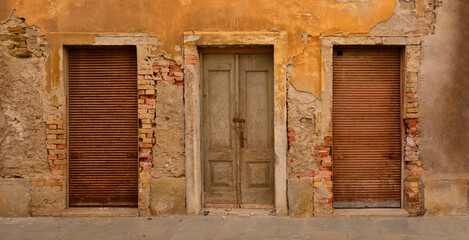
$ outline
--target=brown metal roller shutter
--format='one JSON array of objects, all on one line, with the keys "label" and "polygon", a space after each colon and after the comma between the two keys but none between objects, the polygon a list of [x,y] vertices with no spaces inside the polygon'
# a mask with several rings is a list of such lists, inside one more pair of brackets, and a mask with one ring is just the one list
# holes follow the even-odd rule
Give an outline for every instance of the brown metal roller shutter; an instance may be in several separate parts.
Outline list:
[{"label": "brown metal roller shutter", "polygon": [[138,149],[137,70],[136,51],[134,47],[102,47],[100,48],[71,48],[68,52],[68,74],[69,78],[68,91],[69,161],[69,206],[137,206],[138,194],[138,161],[137,157]]},{"label": "brown metal roller shutter", "polygon": [[333,130],[333,179],[334,183],[333,196],[335,208],[394,207],[400,207],[401,197],[401,48],[385,46],[375,47],[349,47],[334,47],[333,68],[333,110],[332,114]]}]

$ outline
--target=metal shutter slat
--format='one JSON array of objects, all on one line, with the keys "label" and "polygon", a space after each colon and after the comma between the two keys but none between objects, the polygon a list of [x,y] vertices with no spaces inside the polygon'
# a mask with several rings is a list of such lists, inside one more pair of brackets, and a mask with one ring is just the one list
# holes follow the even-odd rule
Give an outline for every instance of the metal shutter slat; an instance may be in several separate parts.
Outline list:
[{"label": "metal shutter slat", "polygon": [[[333,67],[333,103],[332,107],[333,153],[333,177],[334,185],[333,192],[334,208],[390,207],[399,207],[401,199],[401,80],[401,50],[397,47],[351,47],[338,47],[334,48]],[[338,51],[342,51],[342,55],[338,56]]]},{"label": "metal shutter slat", "polygon": [[68,50],[69,76],[68,106],[69,148],[69,206],[137,206],[138,202],[138,138],[137,67],[136,52],[134,47],[113,47],[97,48],[92,47],[88,48],[72,48]]}]

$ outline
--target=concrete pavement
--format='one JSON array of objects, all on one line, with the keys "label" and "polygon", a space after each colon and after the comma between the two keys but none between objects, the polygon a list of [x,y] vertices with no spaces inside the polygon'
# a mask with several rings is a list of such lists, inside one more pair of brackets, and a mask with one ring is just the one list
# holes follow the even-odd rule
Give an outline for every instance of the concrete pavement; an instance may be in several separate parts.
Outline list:
[{"label": "concrete pavement", "polygon": [[269,239],[302,239],[306,240],[319,239],[345,240],[362,239],[405,240],[441,240],[445,239],[458,240],[469,239],[469,217],[420,218],[394,217],[377,217],[369,218],[363,217],[357,218],[351,217],[317,218],[302,219],[277,217],[257,217],[209,216],[189,217],[118,218],[0,218],[0,240],[19,239],[23,240],[82,239],[86,240],[99,239],[123,239],[127,240],[138,239],[168,239],[172,240],[225,239],[241,240],[246,239],[260,240]]}]

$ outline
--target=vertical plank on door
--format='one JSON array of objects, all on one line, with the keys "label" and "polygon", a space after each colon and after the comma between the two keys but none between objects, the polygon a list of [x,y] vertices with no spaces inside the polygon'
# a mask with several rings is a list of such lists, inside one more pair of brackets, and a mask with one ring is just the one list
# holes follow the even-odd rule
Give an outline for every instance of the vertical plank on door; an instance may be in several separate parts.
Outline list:
[{"label": "vertical plank on door", "polygon": [[203,160],[204,182],[204,200],[205,204],[236,204],[236,175],[237,171],[236,166],[236,129],[231,121],[235,115],[235,106],[236,102],[235,95],[236,88],[235,75],[235,54],[205,54],[203,60],[203,130]]},{"label": "vertical plank on door", "polygon": [[272,54],[243,54],[239,56],[240,106],[240,118],[245,120],[244,129],[244,147],[240,147],[241,205],[243,207],[263,207],[274,204],[274,153],[273,148],[274,144],[273,131],[273,58]]}]

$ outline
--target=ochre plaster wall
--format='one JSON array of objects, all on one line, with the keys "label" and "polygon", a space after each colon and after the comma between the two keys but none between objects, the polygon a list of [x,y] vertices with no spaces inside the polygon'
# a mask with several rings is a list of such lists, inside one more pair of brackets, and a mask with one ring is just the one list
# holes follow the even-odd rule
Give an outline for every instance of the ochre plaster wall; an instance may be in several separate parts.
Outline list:
[{"label": "ochre plaster wall", "polygon": [[[1,42],[0,75],[0,94],[5,97],[0,100],[0,133],[0,165],[0,176],[4,178],[20,177],[30,179],[13,186],[9,178],[1,182],[9,192],[19,188],[32,192],[23,198],[31,203],[31,208],[11,215],[54,215],[65,207],[64,179],[55,177],[61,169],[56,169],[55,161],[48,160],[44,129],[58,119],[63,119],[65,108],[64,76],[62,62],[63,44],[128,44],[139,45],[139,68],[153,72],[155,59],[162,59],[183,68],[184,32],[243,32],[260,31],[271,32],[280,31],[287,35],[286,59],[282,59],[281,70],[286,71],[288,136],[287,177],[292,186],[288,191],[291,216],[308,216],[332,213],[331,195],[327,184],[316,186],[324,176],[317,175],[324,160],[330,158],[324,149],[329,149],[330,97],[327,93],[324,76],[330,69],[325,69],[321,51],[323,37],[361,36],[365,37],[382,36],[423,37],[423,59],[406,59],[418,82],[416,96],[420,99],[419,114],[422,140],[418,143],[424,168],[429,173],[423,176],[432,183],[425,186],[430,196],[440,196],[437,191],[448,182],[455,189],[464,189],[466,185],[452,180],[469,178],[469,162],[467,157],[468,127],[468,57],[463,53],[468,52],[468,18],[463,17],[469,9],[465,0],[415,0],[298,0],[294,1],[256,0],[176,0],[172,1],[156,0],[125,1],[119,0],[96,1],[90,0],[64,1],[50,0],[1,0],[0,5],[0,38],[10,34],[8,27],[21,26],[26,28],[27,48],[33,55],[29,58],[14,58],[10,52],[25,53],[21,43],[11,51],[9,37]],[[172,214],[184,212],[184,174],[183,117],[184,89],[178,85],[161,82],[153,86],[163,94],[156,94],[156,119],[150,122],[157,138],[175,132],[174,137],[179,144],[169,146],[162,140],[153,146],[153,167],[149,176],[153,192],[161,193],[167,179],[180,178],[170,188],[178,190],[168,195],[150,195],[150,190],[145,190],[145,209],[150,206],[152,214]],[[158,207],[169,198],[180,202],[174,208]],[[135,36],[141,34],[148,36],[148,42],[139,42]],[[166,129],[167,116],[177,128]],[[439,206],[439,199],[434,199],[427,206]],[[316,192],[303,192],[308,188],[312,183]],[[23,164],[16,163],[15,155],[19,157]],[[461,207],[447,212],[462,212]],[[57,128],[65,127],[57,120]],[[420,54],[420,45],[413,48]],[[449,180],[440,185],[440,180]]]},{"label": "ochre plaster wall", "polygon": [[330,0],[318,0],[313,2],[306,0],[297,1],[247,0],[228,1],[196,0],[158,1],[154,0],[126,1],[113,0],[105,1],[82,0],[76,1],[32,0],[8,0],[0,2],[0,22],[8,19],[15,8],[18,16],[26,19],[27,24],[39,27],[42,34],[57,32],[140,33],[144,32],[161,40],[162,44],[156,51],[162,50],[171,58],[180,64],[182,57],[183,31],[236,31],[285,30],[288,35],[288,55],[296,69],[292,74],[290,81],[297,90],[310,92],[319,97],[321,89],[320,82],[320,36],[339,34],[365,34],[378,23],[384,21],[393,15],[397,0],[342,1]]}]

